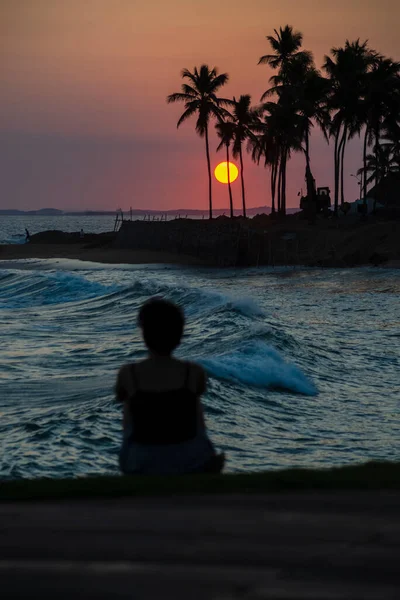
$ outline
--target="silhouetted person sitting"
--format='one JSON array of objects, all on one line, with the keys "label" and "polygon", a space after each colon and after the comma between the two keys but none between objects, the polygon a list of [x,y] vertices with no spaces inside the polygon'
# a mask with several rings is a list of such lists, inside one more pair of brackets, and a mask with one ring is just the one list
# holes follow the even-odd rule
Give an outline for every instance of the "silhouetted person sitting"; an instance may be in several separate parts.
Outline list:
[{"label": "silhouetted person sitting", "polygon": [[149,352],[147,359],[136,363],[124,365],[119,371],[116,386],[116,399],[123,404],[123,424],[124,434],[120,457],[120,469],[127,474],[178,474],[202,472],[221,472],[224,462],[224,455],[217,455],[207,435],[200,396],[206,391],[206,374],[199,365],[174,358],[172,354],[180,343],[184,328],[184,317],[178,306],[159,298],[154,298],[144,304],[139,313],[138,323]]}]

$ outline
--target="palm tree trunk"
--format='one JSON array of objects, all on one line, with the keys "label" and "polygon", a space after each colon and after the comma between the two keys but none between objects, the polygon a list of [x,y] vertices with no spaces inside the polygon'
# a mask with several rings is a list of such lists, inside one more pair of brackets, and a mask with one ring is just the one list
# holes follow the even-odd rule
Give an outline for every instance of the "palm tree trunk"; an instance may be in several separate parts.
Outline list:
[{"label": "palm tree trunk", "polygon": [[276,180],[277,178],[278,164],[276,160],[272,165],[271,168],[271,194],[272,204],[271,211],[272,209],[272,214],[275,214],[276,210],[275,204],[276,188]]},{"label": "palm tree trunk", "polygon": [[[310,152],[309,134],[308,129],[305,133],[305,147],[306,167],[310,176],[310,181],[312,184],[311,189],[312,187],[312,201],[316,203],[316,193],[315,180],[313,177],[311,169]],[[308,193],[308,188],[307,191]]]},{"label": "palm tree trunk", "polygon": [[285,149],[284,154],[282,168],[282,215],[286,216],[286,181],[287,153]]},{"label": "palm tree trunk", "polygon": [[229,154],[229,144],[226,144],[226,151],[227,169],[228,183],[228,187],[230,206],[230,217],[233,218],[234,214],[232,193],[230,175],[230,170],[229,165],[230,167]]},{"label": "palm tree trunk", "polygon": [[340,126],[335,135],[334,159],[334,213],[337,217],[338,212],[339,196],[339,164],[338,145],[340,133]]},{"label": "palm tree trunk", "polygon": [[209,147],[208,132],[208,128],[206,125],[205,132],[206,151],[207,163],[208,170],[209,186],[209,218],[211,221],[212,217],[212,184],[211,167],[210,158]]},{"label": "palm tree trunk", "polygon": [[246,210],[245,191],[244,182],[243,167],[242,146],[240,145],[239,155],[240,159],[241,180],[242,193],[243,213],[243,217],[246,218]]},{"label": "palm tree trunk", "polygon": [[306,130],[305,135],[305,149],[306,165],[310,171],[311,173],[310,164],[309,143],[309,134],[308,130]]},{"label": "palm tree trunk", "polygon": [[375,188],[374,201],[373,208],[373,212],[375,215],[376,210],[378,191],[378,186],[380,182],[380,174],[379,155],[378,144],[379,146],[380,133],[379,126],[377,126],[375,130],[375,161],[376,165]]},{"label": "palm tree trunk", "polygon": [[344,194],[344,156],[346,143],[347,133],[347,127],[345,126],[341,142],[340,143],[339,149],[340,157],[340,171],[341,201],[340,203],[342,207],[345,201]]},{"label": "palm tree trunk", "polygon": [[279,168],[280,170],[279,176],[280,194],[280,215],[284,215],[284,199],[283,195],[284,189],[283,178],[284,180],[284,153],[282,150],[282,155]]},{"label": "palm tree trunk", "polygon": [[367,203],[367,144],[369,132],[368,125],[366,125],[364,137],[363,150],[363,168],[362,181],[362,185],[364,204],[366,207]]},{"label": "palm tree trunk", "polygon": [[344,141],[342,146],[340,162],[340,202],[341,206],[343,206],[345,201],[344,196],[344,157],[345,145],[345,141]]},{"label": "palm tree trunk", "polygon": [[376,187],[379,183],[380,179],[380,168],[379,153],[378,149],[379,141],[379,134],[378,129],[376,129],[375,134],[375,156],[376,170],[375,183]]},{"label": "palm tree trunk", "polygon": [[281,214],[282,206],[282,200],[281,202],[282,194],[282,170],[281,166],[282,162],[282,156],[277,163],[278,175],[278,214]]}]

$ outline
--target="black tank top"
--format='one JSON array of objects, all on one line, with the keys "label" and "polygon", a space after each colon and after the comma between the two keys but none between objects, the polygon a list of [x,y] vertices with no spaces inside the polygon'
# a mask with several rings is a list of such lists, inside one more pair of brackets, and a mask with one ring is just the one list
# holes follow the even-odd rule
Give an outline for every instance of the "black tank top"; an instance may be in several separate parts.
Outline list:
[{"label": "black tank top", "polygon": [[186,368],[186,373],[183,386],[179,389],[160,391],[146,391],[140,389],[134,365],[131,372],[136,391],[129,400],[133,429],[132,442],[148,445],[167,445],[181,443],[196,438],[198,421],[197,414],[197,407],[198,401],[197,396],[188,386],[190,368],[189,363]]}]

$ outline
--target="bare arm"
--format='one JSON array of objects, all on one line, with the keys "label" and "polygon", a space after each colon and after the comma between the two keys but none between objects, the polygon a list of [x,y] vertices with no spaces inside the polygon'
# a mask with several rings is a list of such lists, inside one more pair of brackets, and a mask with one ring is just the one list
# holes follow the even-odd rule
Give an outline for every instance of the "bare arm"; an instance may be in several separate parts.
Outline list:
[{"label": "bare arm", "polygon": [[197,365],[198,370],[197,383],[198,407],[199,414],[199,418],[200,422],[204,429],[206,429],[206,426],[205,422],[203,405],[201,401],[201,396],[206,392],[207,386],[207,377],[206,373],[203,368]]},{"label": "bare arm", "polygon": [[123,365],[120,369],[118,373],[114,390],[115,390],[115,398],[117,402],[122,403],[126,402],[129,398],[132,392],[129,389],[129,384],[127,375],[128,365]]},{"label": "bare arm", "polygon": [[132,390],[130,390],[130,382],[128,378],[128,369],[126,364],[119,370],[115,386],[115,396],[116,402],[123,404],[123,429],[125,430],[130,422],[130,418],[128,401],[132,394]]}]

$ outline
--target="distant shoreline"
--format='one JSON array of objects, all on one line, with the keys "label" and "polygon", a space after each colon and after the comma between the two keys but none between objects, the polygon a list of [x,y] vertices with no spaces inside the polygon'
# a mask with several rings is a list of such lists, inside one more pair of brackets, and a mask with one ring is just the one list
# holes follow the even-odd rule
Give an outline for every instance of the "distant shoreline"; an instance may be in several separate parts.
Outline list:
[{"label": "distant shoreline", "polygon": [[[44,217],[75,216],[81,217],[100,216],[112,216],[115,218],[117,211],[88,210],[84,211],[62,210],[49,208],[26,211],[14,209],[0,209],[0,216],[40,216]],[[129,216],[140,217],[151,216],[158,217],[166,215],[170,217],[188,216],[202,218],[208,218],[208,210],[187,208],[183,208],[163,210],[164,209],[143,209],[137,208],[130,210],[123,210],[124,217]],[[267,206],[257,206],[259,207],[248,208],[247,213],[250,217],[259,214],[271,214],[271,207]],[[214,216],[228,215],[230,211],[229,207],[213,209]],[[293,214],[299,212],[299,208],[287,208],[287,214]],[[235,216],[242,216],[242,209],[234,209]]]}]

